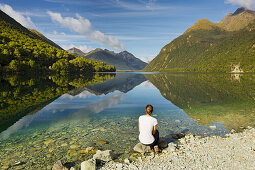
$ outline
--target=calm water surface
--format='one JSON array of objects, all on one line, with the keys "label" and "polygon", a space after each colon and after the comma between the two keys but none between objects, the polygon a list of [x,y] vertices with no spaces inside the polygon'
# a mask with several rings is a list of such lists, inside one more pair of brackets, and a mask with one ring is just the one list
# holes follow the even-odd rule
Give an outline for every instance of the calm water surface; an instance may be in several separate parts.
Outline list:
[{"label": "calm water surface", "polygon": [[[27,112],[25,116],[8,125],[4,124],[0,136],[0,165],[10,164],[13,169],[25,167],[50,169],[56,160],[61,160],[72,164],[78,166],[80,162],[86,159],[91,158],[93,154],[82,154],[78,151],[87,147],[93,146],[103,150],[110,149],[119,155],[119,159],[122,160],[132,154],[132,148],[138,141],[138,117],[144,114],[144,107],[148,104],[152,104],[154,108],[153,116],[157,118],[159,123],[158,127],[161,137],[165,137],[168,142],[173,142],[171,135],[179,133],[192,133],[201,136],[207,136],[214,135],[223,136],[231,130],[242,131],[242,129],[248,126],[254,126],[255,118],[255,76],[252,74],[187,74],[153,73],[149,74],[135,73],[118,73],[114,79],[109,79],[102,83],[96,84],[74,89],[58,97],[54,96],[40,103],[40,107],[33,107]],[[6,112],[13,111],[8,106],[4,100],[1,108]],[[59,85],[53,87],[48,83],[49,88],[57,92]],[[40,92],[43,94],[50,91],[46,89]],[[2,99],[5,93],[11,93],[2,90]],[[14,166],[16,162],[20,162],[23,164]],[[107,144],[102,144],[102,139]],[[15,90],[20,89],[19,85]],[[22,97],[27,97],[24,93]]]}]

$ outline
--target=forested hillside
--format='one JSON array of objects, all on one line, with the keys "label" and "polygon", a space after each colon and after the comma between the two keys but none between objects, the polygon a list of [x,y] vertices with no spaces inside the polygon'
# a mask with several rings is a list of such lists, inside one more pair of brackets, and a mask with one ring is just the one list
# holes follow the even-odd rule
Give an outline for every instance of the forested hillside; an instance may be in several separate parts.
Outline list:
[{"label": "forested hillside", "polygon": [[171,42],[161,49],[160,53],[145,67],[144,71],[159,71],[182,72],[255,72],[255,12],[241,8],[233,14],[229,14],[219,23],[213,23],[205,19],[199,20],[182,35]]},{"label": "forested hillside", "polygon": [[15,73],[35,73],[48,72],[71,73],[88,73],[106,71],[115,71],[115,66],[106,65],[105,63],[91,60],[83,58],[67,52],[63,50],[57,45],[48,39],[38,32],[34,30],[29,30],[20,24],[0,10],[0,72]]}]

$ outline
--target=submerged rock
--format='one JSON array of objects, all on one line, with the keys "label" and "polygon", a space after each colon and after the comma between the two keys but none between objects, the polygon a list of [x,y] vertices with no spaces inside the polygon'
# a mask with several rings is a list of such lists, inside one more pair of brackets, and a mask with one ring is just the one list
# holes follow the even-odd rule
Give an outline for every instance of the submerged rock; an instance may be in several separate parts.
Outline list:
[{"label": "submerged rock", "polygon": [[7,165],[4,165],[0,168],[3,169],[7,169],[11,166]]},{"label": "submerged rock", "polygon": [[178,134],[172,135],[172,138],[175,139],[180,139],[186,136],[184,135],[186,134],[180,133]]},{"label": "submerged rock", "polygon": [[77,156],[77,152],[74,150],[68,150],[67,154],[67,158],[71,158]]},{"label": "submerged rock", "polygon": [[96,159],[101,160],[107,162],[113,160],[115,158],[115,154],[110,150],[106,150],[104,151],[98,150],[94,156],[93,154],[93,159]]},{"label": "submerged rock", "polygon": [[55,141],[51,139],[46,141],[43,143],[47,146],[51,143],[53,143]]},{"label": "submerged rock", "polygon": [[216,128],[216,126],[209,126],[210,129],[215,130]]},{"label": "submerged rock", "polygon": [[108,142],[104,140],[97,140],[95,143],[101,145],[109,143]]},{"label": "submerged rock", "polygon": [[62,143],[61,146],[63,147],[69,145],[66,143]]},{"label": "submerged rock", "polygon": [[71,147],[69,148],[74,149],[80,146],[81,145],[74,144],[69,146]]},{"label": "submerged rock", "polygon": [[83,154],[88,154],[97,153],[95,152],[99,149],[95,147],[87,147],[86,149],[82,149],[78,151],[78,153]]},{"label": "submerged rock", "polygon": [[61,161],[62,160],[58,160],[53,166],[52,170],[68,170],[68,168],[63,165]]}]

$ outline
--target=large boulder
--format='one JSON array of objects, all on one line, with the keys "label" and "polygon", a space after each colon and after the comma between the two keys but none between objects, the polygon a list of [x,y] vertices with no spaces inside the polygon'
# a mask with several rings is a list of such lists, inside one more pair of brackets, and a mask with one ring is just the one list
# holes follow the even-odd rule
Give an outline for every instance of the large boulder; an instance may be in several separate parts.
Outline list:
[{"label": "large boulder", "polygon": [[177,151],[176,150],[177,145],[173,143],[169,143],[167,148],[166,148],[161,152],[165,153],[169,153]]},{"label": "large boulder", "polygon": [[147,152],[152,152],[151,148],[149,147],[151,146],[147,146],[141,143],[139,143],[135,145],[133,149],[135,152],[138,152],[143,154]]},{"label": "large boulder", "polygon": [[94,162],[87,160],[89,161],[85,161],[81,163],[81,170],[96,170],[96,164]]},{"label": "large boulder", "polygon": [[94,156],[93,154],[93,159],[96,159],[101,160],[107,162],[113,160],[115,158],[115,154],[110,150],[106,150],[104,151],[98,150]]},{"label": "large boulder", "polygon": [[52,170],[68,170],[68,168],[63,165],[61,161],[62,160],[58,160],[53,166]]}]

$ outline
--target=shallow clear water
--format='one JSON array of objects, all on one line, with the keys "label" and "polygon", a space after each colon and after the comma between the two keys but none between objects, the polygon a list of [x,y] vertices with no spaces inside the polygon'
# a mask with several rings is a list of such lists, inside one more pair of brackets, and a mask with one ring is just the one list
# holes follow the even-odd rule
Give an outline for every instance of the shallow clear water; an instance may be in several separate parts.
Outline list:
[{"label": "shallow clear water", "polygon": [[[61,160],[64,162],[70,162],[77,166],[82,161],[91,157],[93,154],[80,154],[79,150],[92,146],[102,149],[110,149],[119,155],[120,160],[131,155],[133,146],[138,142],[138,130],[137,125],[139,116],[145,114],[144,107],[148,104],[152,104],[154,108],[153,116],[158,119],[158,127],[161,137],[165,137],[168,142],[173,142],[171,135],[179,133],[191,133],[202,136],[216,135],[223,136],[232,129],[240,131],[247,126],[253,126],[255,114],[254,109],[255,90],[253,86],[254,80],[254,75],[242,75],[237,79],[233,79],[231,74],[217,75],[181,74],[159,74],[153,73],[144,75],[141,73],[119,73],[115,78],[99,84],[87,86],[64,94],[34,113],[23,117],[6,129],[0,133],[0,161],[2,165],[8,164],[13,165],[19,161],[25,164],[11,168],[23,167],[46,168],[50,169],[56,160]],[[104,140],[107,144],[99,144],[98,140]],[[210,126],[216,126],[211,130]]]}]

